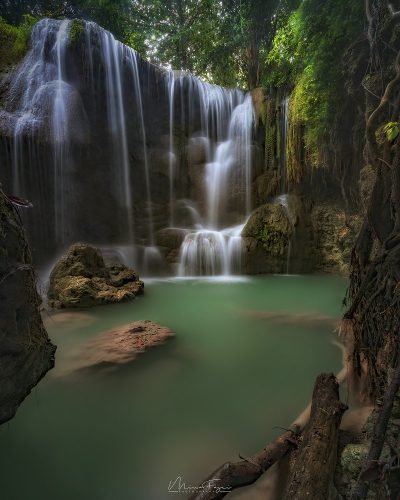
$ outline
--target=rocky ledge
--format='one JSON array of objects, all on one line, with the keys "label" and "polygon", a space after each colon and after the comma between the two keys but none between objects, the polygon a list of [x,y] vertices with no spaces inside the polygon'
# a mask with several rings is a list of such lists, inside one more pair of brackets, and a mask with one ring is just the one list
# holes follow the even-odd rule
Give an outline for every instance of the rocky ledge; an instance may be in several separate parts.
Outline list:
[{"label": "rocky ledge", "polygon": [[89,341],[79,357],[77,364],[79,369],[105,365],[118,365],[127,363],[132,361],[136,358],[138,354],[142,353],[149,348],[162,344],[167,340],[173,337],[174,333],[170,329],[149,320],[144,320],[124,325],[101,334]]},{"label": "rocky ledge", "polygon": [[84,308],[102,304],[119,302],[132,299],[143,293],[144,285],[140,280],[136,272],[121,264],[106,265],[100,250],[85,244],[78,243],[71,246],[56,264],[51,273],[48,294],[49,307],[60,308]]}]

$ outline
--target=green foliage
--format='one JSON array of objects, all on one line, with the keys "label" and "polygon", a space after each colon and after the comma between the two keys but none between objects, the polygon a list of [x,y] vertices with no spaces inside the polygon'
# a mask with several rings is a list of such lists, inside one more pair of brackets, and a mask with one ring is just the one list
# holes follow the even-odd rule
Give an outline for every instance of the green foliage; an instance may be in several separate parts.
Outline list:
[{"label": "green foliage", "polygon": [[234,86],[241,82],[242,76],[236,65],[237,55],[232,47],[237,41],[231,29],[231,21],[222,2],[218,2],[214,0],[145,0],[132,2],[131,21],[127,35],[127,41],[145,57],[157,64],[175,69],[187,70],[209,81],[227,86]]},{"label": "green foliage", "polygon": [[343,95],[343,73],[341,57],[346,49],[359,35],[363,29],[363,5],[359,2],[349,2],[345,0],[303,0],[298,8],[286,17],[282,16],[278,23],[277,33],[274,38],[271,49],[266,58],[267,70],[264,85],[271,86],[286,87],[288,90],[294,88],[291,99],[292,118],[303,123],[305,127],[305,146],[312,164],[316,167],[321,161],[321,145],[327,142],[336,110],[340,104],[340,100]]},{"label": "green foliage", "polygon": [[83,21],[78,19],[74,19],[71,24],[70,26],[69,35],[69,39],[71,43],[75,43],[81,39],[83,37],[84,33],[84,25]]},{"label": "green foliage", "polygon": [[29,41],[32,28],[37,19],[29,15],[25,15],[23,21],[20,25],[16,26],[8,24],[3,18],[0,18],[0,68],[18,61],[25,55],[29,47]]},{"label": "green foliage", "polygon": [[395,140],[398,136],[400,132],[400,126],[399,122],[388,122],[383,128],[383,130],[386,136],[387,141],[391,142]]},{"label": "green foliage", "polygon": [[126,42],[132,21],[131,13],[132,5],[132,0],[69,0],[70,8],[74,13],[75,17],[79,17],[93,21],[97,23],[104,28],[112,32],[114,36],[122,42]]}]

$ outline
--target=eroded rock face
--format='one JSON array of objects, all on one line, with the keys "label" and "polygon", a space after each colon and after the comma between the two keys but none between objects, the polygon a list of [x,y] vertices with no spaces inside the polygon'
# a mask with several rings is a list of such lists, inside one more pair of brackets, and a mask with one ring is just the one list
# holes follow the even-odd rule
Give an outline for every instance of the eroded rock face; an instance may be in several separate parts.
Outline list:
[{"label": "eroded rock face", "polygon": [[311,219],[315,241],[316,260],[314,269],[321,272],[346,275],[349,269],[351,252],[362,222],[360,215],[356,214],[346,214],[343,208],[339,206],[321,205],[314,206],[311,212]]},{"label": "eroded rock face", "polygon": [[31,390],[54,364],[55,345],[51,344],[43,325],[39,310],[40,304],[39,296],[36,290],[34,271],[31,264],[31,256],[17,210],[0,189],[0,423],[7,421],[14,416],[20,404]]},{"label": "eroded rock face", "polygon": [[149,320],[144,320],[124,325],[103,333],[94,338],[89,341],[76,361],[75,369],[80,369],[98,366],[117,365],[124,364],[133,361],[139,354],[152,347],[162,344],[167,340],[173,337],[174,333],[168,328]]},{"label": "eroded rock face", "polygon": [[49,305],[56,308],[83,308],[108,303],[114,303],[132,299],[143,293],[144,285],[135,272],[121,264],[106,266],[100,250],[85,244],[78,243],[71,246],[58,262],[51,273],[48,293]]}]

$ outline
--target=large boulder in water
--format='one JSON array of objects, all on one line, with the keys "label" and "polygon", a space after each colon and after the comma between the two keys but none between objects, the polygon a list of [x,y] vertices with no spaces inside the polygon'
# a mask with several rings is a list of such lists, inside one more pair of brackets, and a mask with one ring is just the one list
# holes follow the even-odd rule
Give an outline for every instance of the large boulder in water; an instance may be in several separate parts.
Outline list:
[{"label": "large boulder in water", "polygon": [[32,266],[31,257],[18,211],[0,189],[0,424],[12,418],[20,404],[38,382],[54,364],[54,358],[55,346],[51,344],[43,325],[40,313],[40,299],[36,289],[35,280],[35,274]]},{"label": "large boulder in water", "polygon": [[85,244],[78,243],[71,246],[56,264],[51,273],[48,292],[49,306],[57,308],[83,308],[108,303],[114,303],[132,299],[143,293],[144,285],[135,272],[121,264],[106,266],[100,250]]}]

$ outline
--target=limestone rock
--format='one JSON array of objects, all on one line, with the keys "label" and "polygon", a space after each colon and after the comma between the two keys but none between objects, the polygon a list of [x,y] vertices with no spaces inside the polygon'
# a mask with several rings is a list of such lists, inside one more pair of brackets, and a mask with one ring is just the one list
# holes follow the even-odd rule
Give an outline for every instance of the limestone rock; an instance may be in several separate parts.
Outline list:
[{"label": "limestone rock", "polygon": [[0,189],[0,424],[13,417],[21,403],[31,390],[54,364],[55,346],[51,344],[43,325],[39,310],[40,304],[40,299],[36,289],[34,272],[31,261],[31,257],[19,215],[16,209]]},{"label": "limestone rock", "polygon": [[173,332],[168,328],[157,324],[149,320],[145,320],[127,324],[103,333],[88,342],[79,358],[77,367],[82,368],[107,364],[113,364],[117,365],[127,363],[135,359],[138,354],[142,353],[149,348],[162,344],[167,340],[174,336]]},{"label": "limestone rock", "polygon": [[106,267],[100,250],[85,244],[78,243],[71,246],[57,263],[51,273],[48,293],[49,305],[56,308],[83,308],[108,303],[115,303],[134,298],[143,293],[144,285],[135,272],[121,264],[114,264]]}]

